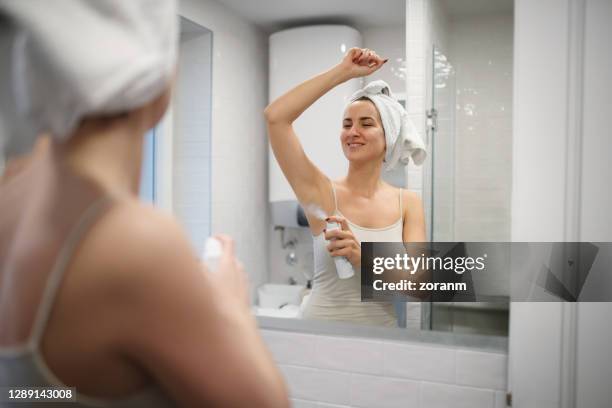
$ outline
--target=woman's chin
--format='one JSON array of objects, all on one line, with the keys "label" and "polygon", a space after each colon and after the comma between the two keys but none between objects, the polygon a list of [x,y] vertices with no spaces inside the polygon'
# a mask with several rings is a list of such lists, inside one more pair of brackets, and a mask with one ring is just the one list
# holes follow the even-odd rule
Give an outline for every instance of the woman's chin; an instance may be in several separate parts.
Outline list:
[{"label": "woman's chin", "polygon": [[346,152],[345,150],[344,154],[347,160],[352,163],[357,164],[371,163],[372,162],[376,160],[377,160],[377,158],[370,155],[364,154],[360,152]]}]

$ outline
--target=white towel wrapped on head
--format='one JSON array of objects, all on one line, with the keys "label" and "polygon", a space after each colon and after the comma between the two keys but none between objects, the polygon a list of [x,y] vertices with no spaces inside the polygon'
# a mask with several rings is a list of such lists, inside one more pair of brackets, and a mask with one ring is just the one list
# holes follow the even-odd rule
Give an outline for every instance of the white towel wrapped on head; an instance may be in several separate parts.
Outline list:
[{"label": "white towel wrapped on head", "polygon": [[172,79],[175,70],[178,33],[178,20],[175,0],[27,0],[23,1],[0,0],[0,107],[0,149],[3,144],[8,152],[19,153],[28,150],[38,134],[44,132],[62,140],[68,137],[84,117],[116,114],[134,109],[144,105],[161,94]]},{"label": "white towel wrapped on head", "polygon": [[368,84],[362,89],[353,94],[350,99],[350,103],[362,98],[366,98],[372,101],[376,107],[380,115],[385,134],[386,146],[385,161],[384,166],[386,170],[393,170],[398,164],[407,165],[411,157],[416,166],[422,164],[426,157],[426,148],[412,121],[409,119],[406,111],[399,102],[394,99],[387,83],[381,80],[376,80]]}]

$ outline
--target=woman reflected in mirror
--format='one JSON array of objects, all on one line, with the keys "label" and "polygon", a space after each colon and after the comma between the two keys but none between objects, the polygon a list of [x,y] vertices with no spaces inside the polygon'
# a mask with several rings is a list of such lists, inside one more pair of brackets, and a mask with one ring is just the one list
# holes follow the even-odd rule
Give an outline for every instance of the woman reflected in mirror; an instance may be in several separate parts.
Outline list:
[{"label": "woman reflected in mirror", "polygon": [[[376,81],[355,94],[347,105],[339,122],[339,142],[348,164],[348,174],[337,180],[332,180],[317,167],[305,153],[292,125],[296,119],[317,100],[337,86],[354,78],[365,77],[382,68],[386,61],[370,49],[351,48],[338,64],[292,89],[271,103],[265,110],[270,142],[276,159],[301,204],[305,209],[313,239],[314,251],[314,275],[312,291],[302,304],[303,318],[346,321],[374,325],[397,326],[396,312],[392,303],[361,302],[360,274],[362,241],[381,242],[424,242],[426,238],[423,205],[417,193],[395,187],[382,180],[382,172],[392,164],[397,165],[400,159],[405,157],[400,122],[406,114],[397,102],[393,105],[388,87],[383,81]],[[350,264],[353,273],[343,273],[342,262]],[[422,160],[425,154],[423,149],[412,156]]]}]

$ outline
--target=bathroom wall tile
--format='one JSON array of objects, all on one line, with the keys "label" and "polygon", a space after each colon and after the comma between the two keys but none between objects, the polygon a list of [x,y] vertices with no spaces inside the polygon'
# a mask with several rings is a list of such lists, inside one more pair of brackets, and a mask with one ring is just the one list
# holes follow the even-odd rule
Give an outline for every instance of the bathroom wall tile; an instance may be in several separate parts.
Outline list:
[{"label": "bathroom wall tile", "polygon": [[193,244],[199,252],[204,241],[210,232],[210,198],[211,194],[210,181],[210,169],[211,165],[210,154],[210,107],[207,96],[210,92],[210,83],[205,80],[206,71],[210,66],[209,52],[210,46],[210,35],[197,35],[189,40],[181,39],[180,51],[179,78],[174,102],[175,108],[181,114],[174,117],[174,125],[176,132],[171,140],[173,168],[172,173],[173,193],[172,202],[174,213],[185,229]]},{"label": "bathroom wall tile", "polygon": [[407,18],[408,22],[423,22],[425,15],[424,6],[425,8],[425,1],[421,0],[412,0],[407,3]]},{"label": "bathroom wall tile", "polygon": [[[416,96],[412,95],[408,97],[406,103],[406,108],[408,113],[419,114],[423,112],[424,101],[422,96]],[[410,69],[409,67],[408,72],[410,76],[414,75],[413,72],[419,72],[415,69]],[[417,58],[418,65],[422,65],[424,62]]]},{"label": "bathroom wall tile", "polygon": [[308,400],[315,400],[320,402],[345,405],[349,404],[350,394],[350,384],[351,374],[296,366],[280,365],[281,370],[285,376],[289,387],[290,395],[293,398]]},{"label": "bathroom wall tile", "polygon": [[505,408],[507,407],[506,400],[506,391],[495,391],[495,397],[494,408]]},{"label": "bathroom wall tile", "polygon": [[[416,76],[412,76],[408,77],[408,82],[407,89],[408,95],[413,96],[415,96],[422,95],[424,87],[423,78],[417,74],[414,75]],[[422,117],[422,115],[418,116]]]},{"label": "bathroom wall tile", "polygon": [[406,38],[406,26],[403,24],[398,24],[385,27],[378,27],[366,28],[361,31],[364,47],[375,50],[380,55],[390,60],[385,64],[385,68],[375,72],[368,77],[368,81],[381,79],[389,84],[393,93],[405,93],[406,87],[405,78],[401,73],[400,69],[404,69],[406,52],[405,42]]},{"label": "bathroom wall tile", "polygon": [[406,329],[411,330],[420,330],[421,328],[421,319],[419,318],[417,319],[407,319],[406,322]]},{"label": "bathroom wall tile", "polygon": [[510,234],[510,214],[507,210],[510,203],[511,188],[496,189],[496,186],[511,186],[511,169],[504,164],[512,161],[512,123],[511,118],[512,96],[512,16],[498,15],[486,19],[464,18],[454,19],[450,26],[452,55],[450,59],[457,71],[456,79],[457,103],[460,109],[456,111],[456,161],[455,183],[457,187],[455,239],[481,241],[508,241]]},{"label": "bathroom wall tile", "polygon": [[408,170],[408,177],[407,184],[409,188],[417,189],[421,189],[423,186],[423,173],[422,169],[417,169],[419,170]]},{"label": "bathroom wall tile", "polygon": [[433,346],[424,346],[395,342],[386,342],[384,349],[384,374],[385,376],[453,383],[455,376],[455,354],[454,350]]},{"label": "bathroom wall tile", "polygon": [[351,378],[351,401],[350,405],[354,407],[367,408],[375,407],[378,408],[396,408],[415,407],[418,403],[418,382],[400,379],[353,374]]},{"label": "bathroom wall tile", "polygon": [[314,366],[317,360],[316,351],[316,344],[318,336],[307,334],[289,332],[285,332],[273,330],[261,330],[262,337],[267,345],[277,363],[291,365]]},{"label": "bathroom wall tile", "polygon": [[318,408],[319,404],[315,401],[302,400],[298,399],[291,399],[291,407],[294,408]]},{"label": "bathroom wall tile", "polygon": [[[407,53],[406,55],[408,63],[417,59],[425,59],[425,50],[423,46],[423,41],[417,41],[407,40]],[[414,75],[416,77],[423,76],[425,73],[423,66],[422,69],[418,69],[418,67],[414,67],[417,69],[413,72],[410,72],[410,75]]]},{"label": "bathroom wall tile", "polygon": [[505,390],[507,383],[507,355],[503,354],[461,350],[456,350],[456,383],[462,385],[467,385],[477,387],[488,388],[500,390]]},{"label": "bathroom wall tile", "polygon": [[407,319],[411,319],[418,320],[420,321],[421,317],[421,310],[422,310],[420,302],[409,302],[407,303],[406,304],[406,313]]},{"label": "bathroom wall tile", "polygon": [[318,403],[317,406],[317,408],[350,408],[350,406],[346,405],[342,405],[323,403]]},{"label": "bathroom wall tile", "polygon": [[320,368],[332,369],[359,373],[374,374],[379,375],[383,373],[383,341],[373,341],[350,338],[321,336],[317,336],[316,343],[316,366]]},{"label": "bathroom wall tile", "polygon": [[419,392],[419,408],[489,408],[493,407],[495,397],[493,391],[474,388],[462,387],[452,385],[421,382]]}]

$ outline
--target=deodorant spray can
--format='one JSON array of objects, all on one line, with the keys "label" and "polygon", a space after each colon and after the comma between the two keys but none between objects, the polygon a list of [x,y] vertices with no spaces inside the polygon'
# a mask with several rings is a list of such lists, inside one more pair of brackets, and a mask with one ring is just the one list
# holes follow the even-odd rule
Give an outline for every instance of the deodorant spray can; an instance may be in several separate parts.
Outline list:
[{"label": "deodorant spray can", "polygon": [[[347,279],[352,277],[355,273],[353,267],[346,257],[342,257],[336,256],[338,257],[333,257],[335,264],[338,276],[341,279]],[[329,231],[339,229],[341,229],[340,224],[335,222],[327,222],[326,226],[326,230]]]},{"label": "deodorant spray can", "polygon": [[217,269],[219,262],[223,252],[221,244],[216,238],[210,237],[206,240],[203,256],[203,260],[207,265],[209,270],[213,272]]}]

